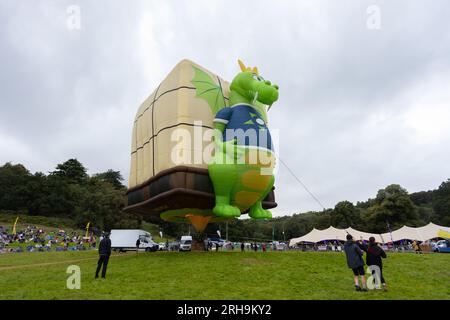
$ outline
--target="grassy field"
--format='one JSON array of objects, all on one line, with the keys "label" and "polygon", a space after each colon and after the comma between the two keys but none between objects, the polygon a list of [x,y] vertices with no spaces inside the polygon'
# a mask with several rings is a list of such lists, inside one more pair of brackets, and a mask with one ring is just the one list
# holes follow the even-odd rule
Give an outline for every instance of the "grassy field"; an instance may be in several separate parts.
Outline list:
[{"label": "grassy field", "polygon": [[[450,255],[440,254],[417,255],[411,254],[390,254],[385,263],[385,277],[389,287],[389,291],[374,290],[366,293],[354,292],[352,272],[346,267],[344,255],[340,253],[292,252],[216,252],[194,252],[186,253],[170,252],[114,254],[111,258],[106,280],[93,278],[98,255],[94,250],[87,252],[64,252],[5,254],[0,255],[0,299],[445,299],[450,300]],[[66,289],[66,268],[73,264],[81,267],[81,289],[77,290]]]}]

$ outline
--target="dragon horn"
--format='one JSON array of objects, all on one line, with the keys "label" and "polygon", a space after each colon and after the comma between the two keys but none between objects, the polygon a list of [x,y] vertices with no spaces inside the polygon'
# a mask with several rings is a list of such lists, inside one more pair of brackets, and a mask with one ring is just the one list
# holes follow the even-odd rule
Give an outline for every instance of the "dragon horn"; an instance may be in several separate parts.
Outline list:
[{"label": "dragon horn", "polygon": [[253,73],[254,73],[258,75],[259,73],[258,72],[258,68],[257,67],[253,67],[253,71],[252,69]]},{"label": "dragon horn", "polygon": [[242,72],[245,72],[247,69],[243,62],[239,59],[238,58],[238,63],[240,67]]}]

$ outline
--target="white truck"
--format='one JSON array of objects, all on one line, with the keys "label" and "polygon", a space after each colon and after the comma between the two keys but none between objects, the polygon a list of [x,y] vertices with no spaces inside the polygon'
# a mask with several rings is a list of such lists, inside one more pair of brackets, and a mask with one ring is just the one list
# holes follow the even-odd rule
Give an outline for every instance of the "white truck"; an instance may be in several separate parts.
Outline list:
[{"label": "white truck", "polygon": [[122,252],[125,251],[133,251],[137,250],[136,244],[138,239],[140,240],[139,251],[144,251],[149,252],[158,251],[159,245],[153,241],[150,233],[144,230],[134,229],[113,229],[110,234],[111,244],[111,248]]},{"label": "white truck", "polygon": [[181,238],[179,250],[182,251],[191,251],[192,247],[192,236],[182,236]]}]

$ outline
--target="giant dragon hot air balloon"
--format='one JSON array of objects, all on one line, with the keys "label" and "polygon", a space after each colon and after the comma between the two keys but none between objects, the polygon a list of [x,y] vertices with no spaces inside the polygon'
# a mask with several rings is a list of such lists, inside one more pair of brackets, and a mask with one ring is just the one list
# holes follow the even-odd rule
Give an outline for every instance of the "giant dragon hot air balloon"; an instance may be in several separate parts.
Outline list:
[{"label": "giant dragon hot air balloon", "polygon": [[172,222],[190,223],[199,231],[203,231],[208,223],[223,221],[248,213],[251,218],[260,219],[272,218],[268,209],[276,207],[273,189],[275,159],[272,140],[267,124],[267,110],[278,98],[278,87],[262,77],[256,68],[248,68],[239,60],[240,71],[231,84],[195,63],[188,60],[182,60],[169,74],[153,93],[142,103],[135,117],[132,136],[131,166],[125,211],[149,215],[160,215],[162,219]]}]

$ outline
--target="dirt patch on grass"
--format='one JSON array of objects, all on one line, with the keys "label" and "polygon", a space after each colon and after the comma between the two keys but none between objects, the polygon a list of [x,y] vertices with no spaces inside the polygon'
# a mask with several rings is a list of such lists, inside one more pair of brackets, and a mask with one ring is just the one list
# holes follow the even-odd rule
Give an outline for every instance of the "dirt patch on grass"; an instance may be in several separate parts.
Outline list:
[{"label": "dirt patch on grass", "polygon": [[246,265],[269,265],[272,263],[270,262],[265,260],[252,258],[246,258],[241,260],[240,259],[240,263]]}]

